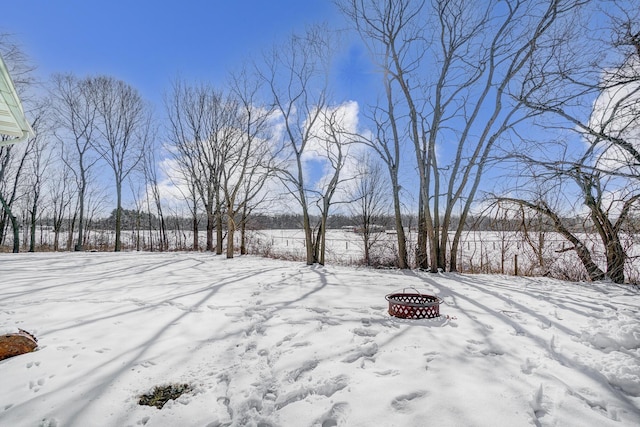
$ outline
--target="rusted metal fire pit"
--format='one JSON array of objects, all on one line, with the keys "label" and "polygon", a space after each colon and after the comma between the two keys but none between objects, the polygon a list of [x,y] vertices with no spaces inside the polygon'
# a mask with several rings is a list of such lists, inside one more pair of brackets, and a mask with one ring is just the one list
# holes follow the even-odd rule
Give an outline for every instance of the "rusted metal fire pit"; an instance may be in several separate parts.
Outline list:
[{"label": "rusted metal fire pit", "polygon": [[[423,294],[413,288],[406,288],[401,292],[389,294],[385,297],[389,303],[388,313],[392,316],[405,319],[435,318],[440,316],[439,309],[439,305],[444,301],[440,298],[435,296]],[[406,292],[407,289],[411,289],[416,292],[410,293]]]}]

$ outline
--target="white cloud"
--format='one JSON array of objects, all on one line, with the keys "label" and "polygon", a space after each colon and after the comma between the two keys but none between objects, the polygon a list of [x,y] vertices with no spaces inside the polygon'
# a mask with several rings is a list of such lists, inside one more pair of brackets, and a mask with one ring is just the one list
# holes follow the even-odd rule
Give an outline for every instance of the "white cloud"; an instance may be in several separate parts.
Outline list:
[{"label": "white cloud", "polygon": [[[613,85],[599,96],[595,102],[588,125],[596,131],[614,138],[619,138],[631,144],[635,150],[640,151],[640,80],[636,80],[617,85]],[[629,172],[637,175],[639,171],[629,152],[617,145],[605,141],[597,145],[597,152],[598,156],[595,166],[605,170]],[[624,69],[606,72],[602,80],[615,83],[619,75],[640,75],[640,63],[636,62],[625,65]],[[597,141],[590,135],[587,139],[590,145]]]}]

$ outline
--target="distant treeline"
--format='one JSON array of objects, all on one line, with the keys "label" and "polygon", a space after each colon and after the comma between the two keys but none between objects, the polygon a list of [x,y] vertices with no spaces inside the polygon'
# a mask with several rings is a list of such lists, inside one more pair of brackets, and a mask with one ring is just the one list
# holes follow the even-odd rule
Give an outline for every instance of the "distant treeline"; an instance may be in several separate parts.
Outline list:
[{"label": "distant treeline", "polygon": [[[487,216],[469,216],[463,228],[469,231],[515,231],[522,230],[525,225],[529,231],[543,231],[550,232],[555,231],[552,223],[544,218],[533,221],[529,218],[525,221],[521,219],[498,219]],[[253,214],[248,221],[248,229],[258,230],[265,229],[300,229],[302,225],[302,214]],[[152,213],[124,209],[122,216],[122,228],[126,230],[146,229],[157,230],[159,226],[159,219]],[[330,215],[328,219],[328,228],[336,229],[361,226],[357,217],[345,215]],[[189,217],[173,216],[169,215],[164,218],[167,230],[190,230],[193,226],[193,219]],[[109,230],[115,228],[115,209],[108,217],[92,219],[87,228],[95,230]],[[579,232],[585,229],[584,218],[563,218],[563,222],[570,230]],[[390,216],[381,216],[376,221],[375,225],[387,229],[394,229],[394,218]],[[416,229],[418,225],[417,216],[405,215],[403,219],[403,224],[406,229]],[[49,218],[42,218],[37,225],[53,227],[53,220]],[[455,217],[450,226],[450,230],[454,230],[459,226],[459,217]],[[203,228],[206,224],[206,218],[203,214],[199,219],[199,225]],[[69,221],[64,221],[60,231],[67,232]],[[640,223],[640,219],[629,221],[635,223]],[[313,215],[312,220],[318,220]]]}]

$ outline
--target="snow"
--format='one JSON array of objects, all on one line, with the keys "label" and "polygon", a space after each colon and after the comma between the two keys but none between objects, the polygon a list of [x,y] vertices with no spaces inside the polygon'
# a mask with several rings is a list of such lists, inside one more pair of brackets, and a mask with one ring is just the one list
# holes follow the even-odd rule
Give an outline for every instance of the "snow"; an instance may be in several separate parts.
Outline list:
[{"label": "snow", "polygon": [[[572,283],[543,278],[446,274],[320,266],[250,257],[229,260],[206,253],[49,253],[0,255],[0,331],[28,330],[39,338],[38,351],[0,361],[0,426],[9,426],[363,426],[551,426],[640,426],[640,295],[634,288],[603,283]],[[411,286],[444,299],[437,319],[405,320],[388,316],[385,295]],[[139,396],[168,383],[190,383],[194,390],[158,409],[137,404]]]}]

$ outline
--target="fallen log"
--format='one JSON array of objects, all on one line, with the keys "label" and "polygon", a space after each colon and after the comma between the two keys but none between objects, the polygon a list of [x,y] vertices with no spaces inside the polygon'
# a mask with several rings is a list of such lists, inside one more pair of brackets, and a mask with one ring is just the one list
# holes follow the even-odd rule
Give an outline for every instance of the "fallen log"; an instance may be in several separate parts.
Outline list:
[{"label": "fallen log", "polygon": [[18,333],[13,333],[0,335],[0,361],[9,358],[26,353],[34,351],[37,347],[37,339],[30,333],[20,328]]}]

